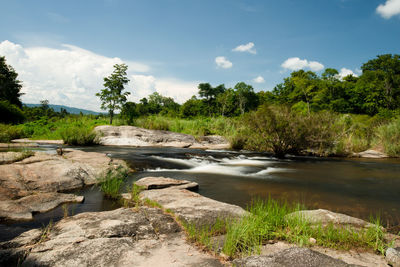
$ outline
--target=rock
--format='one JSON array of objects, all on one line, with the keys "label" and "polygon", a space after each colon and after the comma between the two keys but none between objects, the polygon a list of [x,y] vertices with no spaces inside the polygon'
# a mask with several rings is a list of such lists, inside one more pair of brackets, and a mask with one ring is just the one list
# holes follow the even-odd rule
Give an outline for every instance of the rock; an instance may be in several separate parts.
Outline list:
[{"label": "rock", "polygon": [[356,153],[353,154],[354,157],[367,158],[376,158],[374,159],[387,158],[388,156],[388,155],[382,152],[375,150],[370,149],[362,152]]},{"label": "rock", "polygon": [[222,266],[219,261],[193,247],[185,242],[183,234],[178,225],[170,215],[165,214],[159,209],[143,207],[137,210],[122,208],[116,210],[103,212],[82,213],[75,216],[66,218],[57,223],[43,236],[33,244],[31,239],[21,236],[0,245],[1,265],[7,265],[7,263],[15,262],[16,255],[26,255],[20,262],[22,266]]},{"label": "rock", "polygon": [[400,267],[400,247],[396,248],[388,248],[386,251],[386,257],[385,257],[388,263],[393,267]]},{"label": "rock", "polygon": [[229,142],[222,137],[214,136],[204,137],[198,142],[194,137],[190,135],[172,132],[168,131],[152,130],[131,126],[112,126],[106,125],[104,126],[97,126],[95,130],[100,137],[99,140],[100,144],[104,145],[127,146],[135,146],[139,147],[146,146],[171,147],[188,148],[199,148],[208,149],[206,148],[218,149],[229,148]]},{"label": "rock", "polygon": [[232,219],[241,217],[247,213],[245,210],[238,206],[225,203],[214,200],[184,189],[178,189],[171,187],[173,188],[169,188],[154,190],[145,190],[140,193],[140,196],[143,200],[147,198],[160,204],[166,209],[170,209],[180,219],[189,223],[193,223],[197,226],[205,226],[214,224],[219,219]]},{"label": "rock", "polygon": [[77,196],[73,194],[67,194],[52,192],[47,193],[42,193],[34,194],[21,198],[17,200],[10,200],[0,201],[0,218],[6,218],[10,220],[29,220],[33,218],[32,213],[40,213],[48,211],[54,208],[63,203],[73,202],[78,203],[83,202],[84,198],[83,196]]},{"label": "rock", "polygon": [[180,189],[197,189],[199,185],[195,182],[193,182],[185,180],[180,180],[162,177],[144,177],[146,178],[142,178],[135,182],[135,184],[147,190],[157,189],[161,189],[169,187],[172,187]]},{"label": "rock", "polygon": [[64,144],[64,141],[62,140],[32,140],[24,138],[25,139],[15,139],[10,142],[23,144],[28,143],[45,144],[56,144],[60,145]]},{"label": "rock", "polygon": [[74,150],[64,150],[63,156],[53,155],[37,152],[32,156],[21,161],[12,164],[0,165],[0,218],[16,220],[21,219],[25,220],[32,218],[32,212],[42,212],[51,209],[64,202],[80,202],[84,199],[73,195],[61,194],[56,193],[79,188],[89,185],[97,183],[99,178],[106,172],[114,169],[121,165],[127,168],[124,162],[110,159],[104,154],[91,152],[91,153]]},{"label": "rock", "polygon": [[314,238],[310,237],[309,239],[309,243],[312,244],[316,244],[317,240]]},{"label": "rock", "polygon": [[7,152],[0,152],[0,165],[5,164],[9,164],[14,162],[19,161],[30,156],[32,152],[14,152],[11,151]]},{"label": "rock", "polygon": [[358,218],[352,217],[344,214],[338,213],[323,209],[319,209],[317,210],[304,210],[291,213],[286,216],[289,218],[292,216],[301,216],[312,224],[318,224],[320,223],[325,226],[331,223],[336,225],[347,226],[351,226],[357,228],[361,228],[373,226],[371,223],[365,221]]},{"label": "rock", "polygon": [[262,267],[266,266],[271,267],[309,267],[332,266],[341,267],[354,266],[358,265],[350,265],[340,260],[336,259],[315,251],[305,248],[294,247],[270,255],[258,256],[251,256],[246,258],[233,260],[233,266],[254,267]]}]

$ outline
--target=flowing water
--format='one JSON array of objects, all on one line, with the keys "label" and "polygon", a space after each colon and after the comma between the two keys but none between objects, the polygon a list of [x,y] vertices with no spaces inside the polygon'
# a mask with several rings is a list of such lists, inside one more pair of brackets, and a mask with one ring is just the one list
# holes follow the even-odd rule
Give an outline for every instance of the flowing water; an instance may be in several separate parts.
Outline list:
[{"label": "flowing water", "polygon": [[[384,224],[390,226],[392,231],[400,230],[396,227],[400,224],[400,160],[396,159],[371,160],[367,159],[333,159],[306,157],[295,157],[282,160],[263,153],[224,151],[208,151],[188,149],[166,148],[129,148],[96,146],[92,147],[78,148],[87,151],[91,151],[107,153],[111,157],[126,160],[131,167],[136,170],[128,179],[124,188],[130,187],[133,182],[143,177],[152,176],[162,176],[199,182],[199,193],[210,198],[244,207],[254,198],[272,198],[299,202],[310,208],[323,208],[361,218],[368,219],[370,215],[380,214]],[[118,205],[104,198],[96,186],[79,192],[86,196],[84,204],[75,204],[69,207],[76,213],[87,211],[96,211],[116,208]],[[8,239],[24,229],[41,226],[51,219],[56,220],[61,219],[63,213],[61,207],[51,212],[36,215],[34,222],[20,224],[0,224],[0,233],[7,229],[10,233],[6,239],[5,234],[0,234],[0,240]]]}]

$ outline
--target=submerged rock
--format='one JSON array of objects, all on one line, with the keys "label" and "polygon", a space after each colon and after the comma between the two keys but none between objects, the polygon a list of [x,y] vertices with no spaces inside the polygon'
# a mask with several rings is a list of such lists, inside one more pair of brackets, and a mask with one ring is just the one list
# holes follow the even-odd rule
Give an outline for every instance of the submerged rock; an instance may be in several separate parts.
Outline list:
[{"label": "submerged rock", "polygon": [[97,183],[99,178],[106,172],[114,169],[121,165],[125,166],[124,162],[117,160],[112,160],[104,154],[91,152],[92,153],[75,150],[65,150],[63,156],[53,155],[37,152],[32,156],[21,161],[10,164],[0,165],[0,219],[10,219],[15,220],[22,219],[26,220],[32,218],[32,212],[43,212],[53,208],[64,202],[82,202],[84,198],[68,194],[58,194],[58,192],[81,188],[85,186]]},{"label": "submerged rock", "polygon": [[199,141],[190,135],[166,131],[156,130],[152,130],[131,126],[112,126],[106,125],[104,126],[98,126],[94,129],[100,136],[99,140],[100,144],[104,145],[127,146],[134,146],[138,147],[147,146],[172,147],[187,148],[220,149],[229,148],[229,142],[221,136],[209,136],[201,138]]},{"label": "submerged rock", "polygon": [[30,231],[31,235],[24,234],[8,242],[0,243],[0,265],[5,265],[19,261],[22,266],[221,266],[219,261],[189,245],[185,240],[180,228],[173,218],[158,209],[143,207],[137,210],[122,208],[113,211],[86,213],[82,213],[75,216],[66,218],[57,223],[38,238],[37,233]]},{"label": "submerged rock", "polygon": [[243,267],[262,267],[266,266],[271,267],[319,267],[324,266],[347,267],[353,266],[355,267],[360,265],[348,264],[338,259],[333,258],[324,254],[317,252],[307,248],[294,247],[270,255],[258,256],[252,256],[245,258],[241,259],[237,259],[233,261],[234,266]]},{"label": "submerged rock", "polygon": [[374,225],[361,219],[349,216],[344,214],[338,213],[323,209],[316,210],[303,210],[292,213],[286,216],[289,218],[293,216],[298,216],[302,217],[308,221],[313,224],[320,224],[324,225],[332,224],[344,226],[351,226],[357,228],[361,228],[373,226]]}]

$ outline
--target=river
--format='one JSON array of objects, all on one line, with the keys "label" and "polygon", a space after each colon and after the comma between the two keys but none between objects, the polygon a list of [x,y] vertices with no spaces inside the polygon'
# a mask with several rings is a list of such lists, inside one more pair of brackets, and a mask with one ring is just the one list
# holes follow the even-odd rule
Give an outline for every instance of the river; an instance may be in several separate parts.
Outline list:
[{"label": "river", "polygon": [[[200,184],[198,193],[217,200],[245,207],[255,198],[273,198],[291,202],[299,202],[310,209],[321,208],[343,213],[356,217],[367,219],[372,216],[380,215],[384,225],[389,227],[392,232],[399,231],[400,217],[400,159],[351,159],[300,157],[293,157],[286,159],[277,159],[268,154],[249,152],[221,151],[168,148],[129,148],[96,146],[78,148],[84,151],[99,152],[106,153],[111,157],[125,160],[136,171],[129,176],[124,187],[126,191],[136,179],[149,176],[161,176],[194,181]],[[62,218],[64,210],[60,207],[52,211],[35,215],[33,222],[0,224],[0,240],[6,240],[25,230],[46,225],[51,220],[56,221]],[[70,204],[68,208],[71,215],[87,211],[98,211],[118,208],[119,204],[104,198],[96,186],[76,192],[85,196],[85,202],[81,204]],[[52,146],[41,146],[48,151],[55,150]]]}]

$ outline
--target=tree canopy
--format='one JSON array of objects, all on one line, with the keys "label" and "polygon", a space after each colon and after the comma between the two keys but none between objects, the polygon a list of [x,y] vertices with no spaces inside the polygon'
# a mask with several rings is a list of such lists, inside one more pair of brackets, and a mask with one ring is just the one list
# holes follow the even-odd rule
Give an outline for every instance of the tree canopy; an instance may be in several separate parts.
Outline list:
[{"label": "tree canopy", "polygon": [[129,92],[123,92],[125,85],[130,81],[127,77],[127,70],[128,66],[125,64],[115,64],[113,73],[109,76],[104,78],[104,82],[103,86],[106,87],[100,91],[102,92],[96,94],[102,101],[101,105],[101,109],[109,111],[110,119],[110,124],[112,124],[113,117],[114,115],[114,111],[121,109],[124,104],[126,103],[127,99],[126,97],[131,93]]}]

